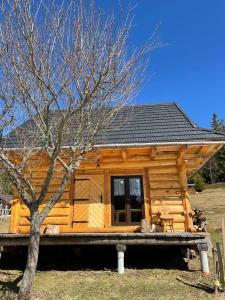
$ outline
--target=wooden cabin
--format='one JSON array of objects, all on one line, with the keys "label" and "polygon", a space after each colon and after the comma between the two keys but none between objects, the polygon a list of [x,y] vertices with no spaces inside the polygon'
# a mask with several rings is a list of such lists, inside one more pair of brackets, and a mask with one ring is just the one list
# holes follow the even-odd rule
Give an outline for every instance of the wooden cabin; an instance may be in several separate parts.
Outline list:
[{"label": "wooden cabin", "polygon": [[[42,230],[53,224],[59,233],[93,232],[100,233],[109,232],[116,233],[141,232],[141,224],[151,224],[150,230],[158,232],[194,232],[195,228],[192,221],[193,213],[187,189],[187,180],[207,162],[225,143],[225,135],[197,127],[175,103],[154,105],[143,105],[123,108],[104,134],[99,135],[96,141],[95,149],[87,155],[87,160],[83,162],[72,178],[60,200],[51,211],[44,222]],[[10,222],[10,233],[29,233],[29,211],[19,198],[15,190]],[[47,160],[43,159],[43,163],[33,167],[31,171],[31,179],[38,193],[48,167]],[[49,197],[55,192],[58,185],[62,167],[58,164],[49,191]],[[119,126],[121,119],[128,120],[123,124]],[[132,118],[127,118],[132,109]]]}]

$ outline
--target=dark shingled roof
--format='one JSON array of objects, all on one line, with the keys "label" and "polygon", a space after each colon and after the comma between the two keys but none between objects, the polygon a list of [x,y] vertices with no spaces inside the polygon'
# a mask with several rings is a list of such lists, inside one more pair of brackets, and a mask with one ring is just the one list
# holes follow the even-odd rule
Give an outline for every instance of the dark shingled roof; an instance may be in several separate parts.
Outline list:
[{"label": "dark shingled roof", "polygon": [[[194,143],[205,142],[218,142],[225,143],[225,134],[216,132],[206,129],[200,128],[192,122],[188,116],[180,109],[176,103],[161,103],[163,104],[147,105],[143,105],[127,106],[122,109],[104,131],[100,132],[96,139],[95,145],[101,145],[140,144],[147,143],[151,144],[176,143],[186,143],[190,142]],[[6,148],[15,148],[19,147],[18,138],[13,131],[6,140]],[[24,123],[20,128],[24,129],[25,135],[28,139],[32,137],[32,130],[29,121]],[[72,121],[69,125],[70,132],[76,130],[75,126]],[[69,139],[64,141],[64,146],[69,146],[70,142]]]}]

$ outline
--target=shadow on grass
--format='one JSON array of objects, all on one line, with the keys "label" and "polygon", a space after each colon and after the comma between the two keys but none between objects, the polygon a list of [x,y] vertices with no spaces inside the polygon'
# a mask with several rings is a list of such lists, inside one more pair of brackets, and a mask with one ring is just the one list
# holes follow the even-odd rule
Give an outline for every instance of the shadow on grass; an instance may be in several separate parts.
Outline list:
[{"label": "shadow on grass", "polygon": [[206,292],[210,294],[213,294],[214,292],[214,288],[208,284],[203,284],[199,283],[195,284],[186,282],[179,278],[176,278],[176,280],[182,283],[187,286],[195,288]]},{"label": "shadow on grass", "polygon": [[[12,281],[4,281],[0,280],[0,291],[3,298],[1,299],[10,299],[10,295],[12,295],[12,293],[17,294],[19,290],[18,284],[21,280],[22,279],[22,275],[21,275]],[[9,274],[8,274],[6,275],[11,275]]]}]

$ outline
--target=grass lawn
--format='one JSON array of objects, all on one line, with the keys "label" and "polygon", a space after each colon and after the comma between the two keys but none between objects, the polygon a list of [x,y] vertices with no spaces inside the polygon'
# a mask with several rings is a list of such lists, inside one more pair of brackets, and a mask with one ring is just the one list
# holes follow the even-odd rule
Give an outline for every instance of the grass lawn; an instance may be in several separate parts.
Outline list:
[{"label": "grass lawn", "polygon": [[9,229],[9,225],[8,222],[2,222],[0,219],[0,232],[3,233],[7,233]]},{"label": "grass lawn", "polygon": [[206,229],[210,232],[211,236],[213,242],[219,241],[220,242],[222,241],[221,228],[221,221],[222,217],[225,217],[225,183],[221,183],[223,184],[218,184],[208,185],[206,190],[200,193],[194,194],[196,195],[191,195],[192,203],[193,208],[199,208],[203,210],[206,217],[208,224]]},{"label": "grass lawn", "polygon": [[[147,251],[136,257],[136,261],[140,259],[146,259],[147,263],[143,265],[138,266],[138,264],[130,265],[126,262],[127,269],[125,275],[118,275],[113,268],[106,268],[104,271],[104,263],[100,271],[95,268],[87,269],[87,265],[82,267],[82,262],[79,267],[74,268],[74,264],[77,259],[79,260],[78,256],[72,256],[68,258],[66,252],[62,248],[60,253],[54,261],[55,265],[50,262],[52,254],[42,257],[36,276],[32,299],[80,299],[84,300],[89,299],[130,299],[128,300],[139,299],[169,299],[222,299],[222,295],[213,295],[213,277],[202,277],[198,260],[190,261],[188,269],[176,262],[171,262],[171,254],[165,250],[163,256],[157,258]],[[213,241],[221,240],[221,218],[225,213],[225,187],[221,186],[211,187],[201,193],[191,196],[194,207],[204,209],[208,222],[208,229],[212,235]],[[15,295],[12,290],[17,291],[17,283],[22,273],[21,268],[14,264],[15,258],[8,261],[8,266],[0,262],[0,299],[15,299]],[[101,252],[98,257],[93,258],[102,263],[104,253]],[[70,259],[71,268],[64,265],[64,259]],[[24,256],[18,253],[17,260],[24,260]],[[92,260],[92,253],[85,256]],[[163,264],[158,262],[164,259]],[[113,257],[114,263],[116,262],[115,256]]]},{"label": "grass lawn", "polygon": [[[157,269],[152,269],[136,270],[128,269],[122,277],[114,272],[108,271],[57,271],[37,272],[35,282],[33,297],[32,299],[81,299],[85,300],[94,299],[168,299],[220,299],[212,294],[211,283],[211,279],[202,278],[199,272],[178,271],[173,269],[169,270]],[[2,271],[0,277],[3,282],[16,279],[21,273],[17,271],[10,271],[6,273]],[[3,284],[2,294],[6,297],[12,293],[8,291],[7,285]]]}]

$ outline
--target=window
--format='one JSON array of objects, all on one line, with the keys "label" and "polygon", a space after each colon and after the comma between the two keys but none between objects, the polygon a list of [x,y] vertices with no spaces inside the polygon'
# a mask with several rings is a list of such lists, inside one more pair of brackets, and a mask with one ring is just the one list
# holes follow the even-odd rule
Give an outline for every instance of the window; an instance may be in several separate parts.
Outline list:
[{"label": "window", "polygon": [[141,176],[123,176],[119,177],[112,177],[112,225],[130,225],[139,224],[141,220],[144,216],[143,193],[143,185]]}]

